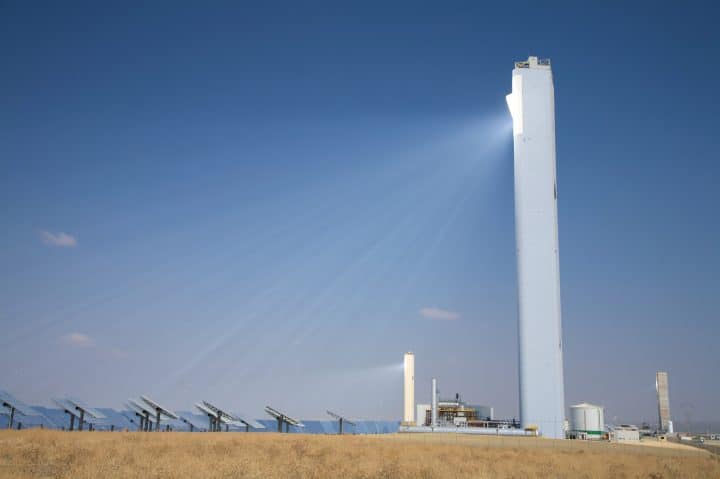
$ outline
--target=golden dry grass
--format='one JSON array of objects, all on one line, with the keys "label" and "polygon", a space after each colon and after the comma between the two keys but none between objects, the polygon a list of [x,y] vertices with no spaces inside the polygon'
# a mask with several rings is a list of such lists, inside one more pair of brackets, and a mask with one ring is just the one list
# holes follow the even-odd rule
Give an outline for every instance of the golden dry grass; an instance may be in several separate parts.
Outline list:
[{"label": "golden dry grass", "polygon": [[32,430],[28,431],[0,431],[0,478],[50,477],[61,478],[185,478],[207,477],[228,478],[439,478],[673,478],[677,477],[704,478],[720,477],[720,459],[716,456],[696,451],[603,445],[574,444],[540,439],[438,436],[426,437],[413,435],[341,436],[223,433],[138,433],[68,432]]}]

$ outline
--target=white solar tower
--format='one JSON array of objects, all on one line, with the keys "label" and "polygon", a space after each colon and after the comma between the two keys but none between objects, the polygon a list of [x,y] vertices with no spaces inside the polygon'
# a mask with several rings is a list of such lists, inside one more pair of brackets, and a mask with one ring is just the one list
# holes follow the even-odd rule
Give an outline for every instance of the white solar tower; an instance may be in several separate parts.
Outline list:
[{"label": "white solar tower", "polygon": [[415,402],[414,396],[415,390],[414,379],[414,355],[411,351],[404,354],[404,402],[403,425],[410,426],[415,424],[414,414]]},{"label": "white solar tower", "polygon": [[512,75],[512,93],[506,97],[513,121],[516,243],[519,311],[518,317],[519,349],[520,418],[523,427],[537,426],[545,437],[564,438],[564,392],[558,238],[554,96],[553,77],[549,60],[541,60],[530,56],[527,62],[516,62]]}]

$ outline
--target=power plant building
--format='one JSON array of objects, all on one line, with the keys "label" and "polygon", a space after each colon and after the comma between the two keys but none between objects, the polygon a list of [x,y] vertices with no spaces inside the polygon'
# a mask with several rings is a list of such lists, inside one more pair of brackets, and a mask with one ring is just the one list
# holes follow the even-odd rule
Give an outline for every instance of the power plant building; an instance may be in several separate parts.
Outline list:
[{"label": "power plant building", "polygon": [[506,97],[513,123],[516,244],[518,290],[519,376],[520,420],[524,428],[536,427],[544,437],[565,438],[563,427],[565,419],[559,261],[556,167],[554,95],[553,78],[550,61],[530,57],[526,62],[516,62],[512,74],[512,93]]},{"label": "power plant building", "polygon": [[609,435],[611,441],[624,442],[633,442],[640,441],[640,431],[637,426],[624,424],[623,425],[617,426],[613,428]]},{"label": "power plant building", "polygon": [[[423,412],[423,417],[417,417],[417,426],[448,427],[509,427],[513,423],[506,421],[495,421],[493,417],[493,408],[489,406],[483,406],[469,405],[461,399],[460,395],[458,392],[454,398],[442,399],[440,398],[436,399],[435,405],[417,405],[418,416]],[[433,409],[435,409],[435,413],[433,416]]]}]

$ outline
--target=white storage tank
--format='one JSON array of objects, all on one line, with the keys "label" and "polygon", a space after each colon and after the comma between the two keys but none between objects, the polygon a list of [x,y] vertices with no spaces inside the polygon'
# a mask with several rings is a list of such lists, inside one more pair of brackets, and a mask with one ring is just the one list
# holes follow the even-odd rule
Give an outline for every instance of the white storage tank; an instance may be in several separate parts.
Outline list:
[{"label": "white storage tank", "polygon": [[600,439],[604,434],[604,412],[603,407],[587,403],[581,403],[570,407],[570,422],[569,427],[571,436],[580,439]]}]

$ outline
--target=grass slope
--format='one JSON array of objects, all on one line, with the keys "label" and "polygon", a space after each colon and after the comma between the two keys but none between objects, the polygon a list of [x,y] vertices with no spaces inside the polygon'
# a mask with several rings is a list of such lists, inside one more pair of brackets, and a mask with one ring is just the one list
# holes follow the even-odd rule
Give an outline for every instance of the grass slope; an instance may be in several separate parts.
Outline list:
[{"label": "grass slope", "polygon": [[388,435],[372,436],[341,436],[223,433],[129,433],[29,431],[0,431],[0,478],[52,477],[57,478],[184,478],[210,477],[225,478],[439,478],[654,478],[720,478],[720,458],[701,451],[615,445],[576,444],[580,442],[478,437]]}]

